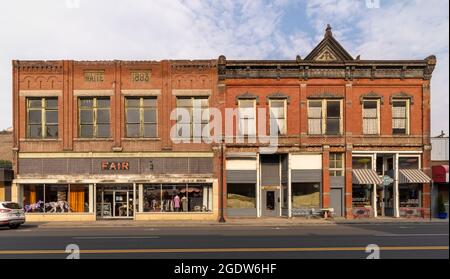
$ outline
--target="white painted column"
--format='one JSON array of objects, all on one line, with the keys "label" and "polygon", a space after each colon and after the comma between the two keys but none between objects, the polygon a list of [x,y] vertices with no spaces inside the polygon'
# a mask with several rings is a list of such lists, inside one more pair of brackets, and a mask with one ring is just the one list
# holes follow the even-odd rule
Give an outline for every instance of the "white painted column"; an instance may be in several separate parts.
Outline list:
[{"label": "white painted column", "polygon": [[139,197],[139,211],[141,214],[144,210],[143,199],[144,190],[143,192],[143,184],[139,184],[138,187],[139,195],[138,199]]},{"label": "white painted column", "polygon": [[291,155],[289,152],[288,157],[288,217],[291,218],[292,218],[292,183],[291,170],[292,172],[291,165]]},{"label": "white painted column", "polygon": [[89,213],[95,213],[94,210],[94,206],[95,202],[96,202],[94,193],[95,193],[94,185],[93,184],[89,184]]},{"label": "white painted column", "polygon": [[[377,208],[377,186],[375,183],[373,186],[373,190],[372,205],[374,212],[374,216],[375,218],[378,217]],[[376,163],[377,155],[375,154],[373,154],[372,161],[372,168],[376,173]]]},{"label": "white painted column", "polygon": [[394,183],[393,187],[394,201],[394,217],[399,219],[400,215],[399,194],[399,155],[397,152],[394,156]]},{"label": "white painted column", "polygon": [[97,190],[96,183],[94,183],[93,186],[93,200],[92,198],[91,202],[93,205],[93,211],[96,217],[97,215],[97,209],[96,200]]},{"label": "white painted column", "polygon": [[261,216],[261,195],[260,176],[260,155],[261,154],[257,153],[256,165],[257,169],[257,173],[256,192],[256,201],[257,213],[257,217],[260,218]]},{"label": "white painted column", "polygon": [[[136,195],[136,184],[134,181],[133,186],[133,219],[136,220],[136,200],[137,202]],[[140,200],[140,197],[139,198]]]}]

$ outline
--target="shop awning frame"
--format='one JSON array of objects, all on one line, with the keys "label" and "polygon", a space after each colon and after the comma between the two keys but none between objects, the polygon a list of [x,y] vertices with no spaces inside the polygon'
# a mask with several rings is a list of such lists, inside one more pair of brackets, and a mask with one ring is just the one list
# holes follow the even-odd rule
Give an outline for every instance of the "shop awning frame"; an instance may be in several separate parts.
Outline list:
[{"label": "shop awning frame", "polygon": [[384,182],[382,180],[374,170],[370,169],[354,169],[353,172],[353,184],[364,185],[370,185],[377,184],[375,185],[380,185]]},{"label": "shop awning frame", "polygon": [[419,169],[399,169],[399,184],[405,184],[426,183],[430,183],[432,180],[429,176]]}]

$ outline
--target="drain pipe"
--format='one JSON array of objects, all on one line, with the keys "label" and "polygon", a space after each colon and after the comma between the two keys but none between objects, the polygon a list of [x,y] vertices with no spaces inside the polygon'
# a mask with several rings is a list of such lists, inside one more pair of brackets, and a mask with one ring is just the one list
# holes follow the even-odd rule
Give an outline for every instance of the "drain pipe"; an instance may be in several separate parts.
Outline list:
[{"label": "drain pipe", "polygon": [[220,216],[219,223],[225,223],[226,221],[224,217],[224,184],[224,158],[224,147],[223,138],[220,145],[221,154],[220,159],[221,157],[220,170],[220,185],[219,189],[220,199]]}]

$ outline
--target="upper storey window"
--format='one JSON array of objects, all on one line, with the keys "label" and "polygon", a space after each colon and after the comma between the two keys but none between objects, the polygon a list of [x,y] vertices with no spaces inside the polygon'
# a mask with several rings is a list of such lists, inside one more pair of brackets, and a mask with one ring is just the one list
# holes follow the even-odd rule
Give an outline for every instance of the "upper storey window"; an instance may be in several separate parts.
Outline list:
[{"label": "upper storey window", "polygon": [[128,138],[157,138],[157,99],[153,97],[147,97],[143,98],[135,97],[126,98],[126,134]]},{"label": "upper storey window", "polygon": [[34,139],[54,139],[58,138],[58,98],[27,98],[27,138]]},{"label": "upper storey window", "polygon": [[364,100],[363,103],[363,134],[366,135],[375,135],[379,134],[380,130],[380,101],[378,100]]},{"label": "upper storey window", "polygon": [[409,125],[410,109],[410,100],[402,100],[398,99],[400,100],[394,100],[392,103],[392,124],[393,134],[396,135],[408,135],[410,129]]},{"label": "upper storey window", "polygon": [[287,131],[287,119],[286,114],[287,108],[287,100],[283,99],[284,100],[271,100],[269,101],[270,107],[270,131],[271,135],[286,135]]},{"label": "upper storey window", "polygon": [[199,97],[177,97],[177,136],[180,138],[201,138],[204,130],[208,127],[209,123],[209,97]]},{"label": "upper storey window", "polygon": [[239,117],[239,136],[256,136],[256,99],[248,99],[246,100],[239,100],[238,119]]},{"label": "upper storey window", "polygon": [[79,138],[110,138],[110,99],[107,97],[87,97],[85,98],[79,98]]},{"label": "upper storey window", "polygon": [[342,134],[342,100],[325,100],[312,100],[308,101],[308,131],[310,135],[338,135]]}]

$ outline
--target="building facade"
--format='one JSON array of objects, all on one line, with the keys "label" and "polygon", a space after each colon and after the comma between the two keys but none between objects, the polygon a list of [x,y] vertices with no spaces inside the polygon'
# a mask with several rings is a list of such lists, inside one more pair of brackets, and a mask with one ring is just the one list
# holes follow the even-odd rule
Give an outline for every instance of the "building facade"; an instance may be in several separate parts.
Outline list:
[{"label": "building facade", "polygon": [[[132,218],[136,220],[221,220],[232,217],[303,216],[326,209],[346,218],[365,218],[381,216],[427,217],[430,213],[430,80],[437,60],[433,55],[424,60],[376,61],[354,58],[334,39],[331,28],[327,28],[324,38],[308,56],[286,61],[259,61],[227,60],[224,55],[215,60],[179,61],[13,61],[14,162],[15,176],[12,186],[12,197],[26,207],[29,220],[93,220],[113,218]],[[207,132],[218,126],[222,127],[215,138],[196,133],[196,126]]]},{"label": "building facade", "polygon": [[431,137],[432,150],[431,155],[432,177],[433,181],[432,190],[432,213],[433,217],[438,217],[440,212],[439,207],[439,198],[441,198],[448,217],[449,207],[449,137],[444,135],[436,137]]}]

